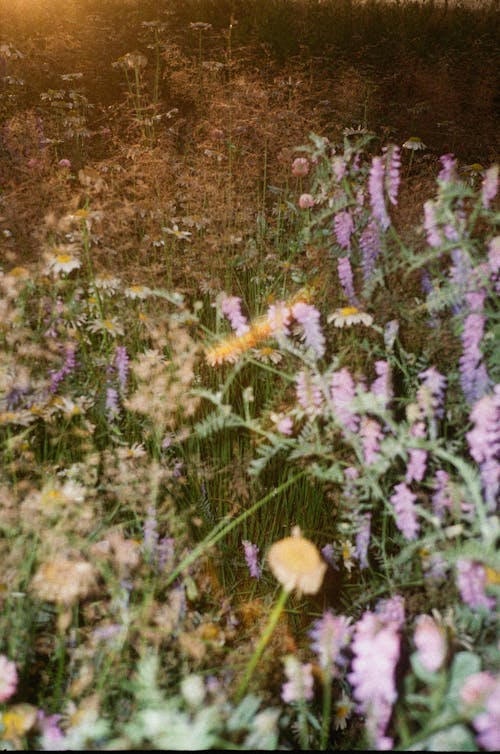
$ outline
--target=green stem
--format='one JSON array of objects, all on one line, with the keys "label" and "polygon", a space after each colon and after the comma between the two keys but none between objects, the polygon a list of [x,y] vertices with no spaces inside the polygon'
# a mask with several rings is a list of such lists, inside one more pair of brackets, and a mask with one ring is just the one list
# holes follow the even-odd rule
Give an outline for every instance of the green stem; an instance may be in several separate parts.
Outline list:
[{"label": "green stem", "polygon": [[248,663],[236,694],[237,703],[241,700],[245,693],[257,665],[269,641],[282,613],[290,592],[283,587],[277,603],[273,609],[266,627],[262,634],[258,644]]},{"label": "green stem", "polygon": [[324,669],[323,686],[323,700],[321,740],[320,746],[321,750],[326,750],[328,742],[331,718],[332,696],[332,677],[330,668]]}]

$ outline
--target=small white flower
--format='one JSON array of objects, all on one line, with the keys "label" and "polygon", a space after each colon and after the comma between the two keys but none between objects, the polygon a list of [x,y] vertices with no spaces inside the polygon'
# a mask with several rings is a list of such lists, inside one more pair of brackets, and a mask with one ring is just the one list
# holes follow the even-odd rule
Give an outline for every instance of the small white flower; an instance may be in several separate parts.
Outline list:
[{"label": "small white flower", "polygon": [[178,240],[188,240],[192,234],[188,231],[181,231],[177,224],[173,224],[172,228],[162,227],[162,231],[169,234],[174,236]]},{"label": "small white flower", "polygon": [[55,250],[53,255],[50,256],[48,260],[48,271],[53,272],[57,274],[61,273],[68,274],[74,270],[81,267],[81,263],[80,259],[71,253],[61,250]]},{"label": "small white flower", "polygon": [[112,276],[106,273],[97,276],[94,280],[94,285],[96,289],[105,291],[114,292],[118,290],[121,285],[121,281],[118,277]]},{"label": "small white flower", "polygon": [[345,326],[349,326],[360,323],[366,326],[370,326],[373,322],[372,316],[366,313],[361,311],[355,307],[351,306],[341,308],[329,315],[327,319],[328,323],[333,323],[335,327],[343,328]]},{"label": "small white flower", "polygon": [[143,300],[147,298],[151,293],[150,289],[145,286],[141,285],[133,285],[126,287],[124,292],[126,297],[132,299],[138,299]]},{"label": "small white flower", "polygon": [[413,151],[422,150],[427,148],[426,146],[420,138],[416,136],[411,136],[408,140],[403,143],[402,147],[406,149],[413,150]]},{"label": "small white flower", "polygon": [[89,323],[88,330],[93,333],[101,332],[103,333],[107,333],[113,337],[124,334],[123,326],[114,318],[109,318],[105,319],[96,319]]}]

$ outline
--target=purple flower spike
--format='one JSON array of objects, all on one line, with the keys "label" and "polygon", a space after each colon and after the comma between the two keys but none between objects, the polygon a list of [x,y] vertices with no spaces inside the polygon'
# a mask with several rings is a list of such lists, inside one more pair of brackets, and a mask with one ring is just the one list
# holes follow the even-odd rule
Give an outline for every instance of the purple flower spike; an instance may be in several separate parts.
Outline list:
[{"label": "purple flower spike", "polygon": [[262,569],[258,562],[259,547],[247,540],[242,540],[242,546],[243,544],[245,558],[251,577],[257,579],[261,578]]},{"label": "purple flower spike", "polygon": [[368,181],[370,198],[373,217],[378,221],[382,229],[385,230],[390,226],[390,219],[386,210],[384,194],[384,163],[382,157],[373,157]]}]

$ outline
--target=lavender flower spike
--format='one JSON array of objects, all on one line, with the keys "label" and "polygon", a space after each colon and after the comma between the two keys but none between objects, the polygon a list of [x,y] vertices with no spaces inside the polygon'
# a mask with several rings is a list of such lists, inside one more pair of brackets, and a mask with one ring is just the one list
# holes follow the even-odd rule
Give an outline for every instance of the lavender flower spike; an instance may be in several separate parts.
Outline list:
[{"label": "lavender flower spike", "polygon": [[368,184],[373,217],[378,221],[383,230],[387,230],[390,225],[390,219],[386,210],[384,194],[384,164],[381,157],[373,157],[370,171]]},{"label": "lavender flower spike", "polygon": [[396,525],[408,540],[416,539],[419,531],[419,526],[415,509],[414,504],[416,500],[416,496],[408,487],[404,482],[396,485],[393,495],[389,498],[395,509]]},{"label": "lavender flower spike", "polygon": [[337,263],[337,269],[339,280],[345,295],[351,305],[358,306],[358,301],[355,292],[354,287],[353,274],[351,264],[348,256],[343,256],[338,258]]},{"label": "lavender flower spike", "polygon": [[259,550],[258,546],[247,540],[242,540],[242,544],[244,549],[245,560],[250,572],[250,576],[258,580],[261,576],[262,570],[258,562],[258,556]]},{"label": "lavender flower spike", "polygon": [[494,512],[500,487],[500,385],[496,385],[493,394],[487,395],[480,399],[474,406],[471,412],[471,418],[475,426],[466,435],[471,455],[479,465],[482,483],[487,506],[490,511]]}]

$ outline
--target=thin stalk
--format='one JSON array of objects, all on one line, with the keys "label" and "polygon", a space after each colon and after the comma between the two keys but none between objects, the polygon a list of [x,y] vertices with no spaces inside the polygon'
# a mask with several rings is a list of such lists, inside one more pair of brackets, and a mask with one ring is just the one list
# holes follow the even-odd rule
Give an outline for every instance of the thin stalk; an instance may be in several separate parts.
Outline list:
[{"label": "thin stalk", "polygon": [[241,701],[247,689],[256,667],[272,635],[285,606],[287,600],[289,596],[290,592],[283,587],[279,598],[271,613],[268,623],[260,638],[259,642],[248,663],[236,694],[236,698],[237,702]]}]

